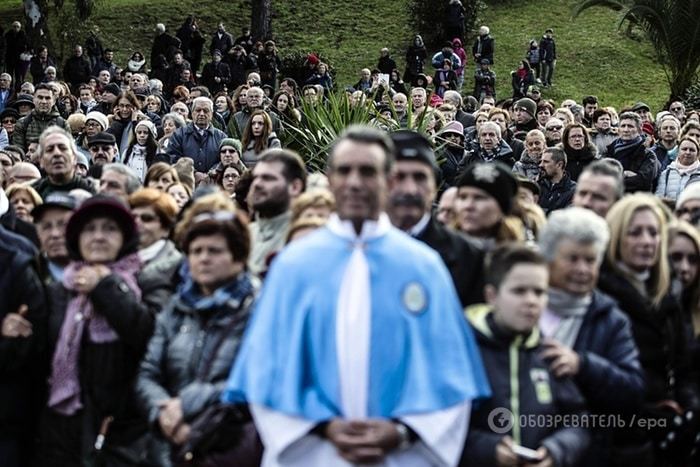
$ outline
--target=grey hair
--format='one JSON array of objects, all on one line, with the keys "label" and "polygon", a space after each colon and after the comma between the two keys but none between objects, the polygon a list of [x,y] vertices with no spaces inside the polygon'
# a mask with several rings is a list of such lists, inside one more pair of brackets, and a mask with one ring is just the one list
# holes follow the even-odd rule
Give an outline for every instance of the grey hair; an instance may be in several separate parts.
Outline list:
[{"label": "grey hair", "polygon": [[500,125],[496,123],[491,121],[487,121],[487,122],[482,123],[478,130],[479,136],[483,130],[487,128],[491,128],[495,130],[496,133],[500,140],[502,137],[502,133]]},{"label": "grey hair", "polygon": [[641,117],[635,112],[630,111],[626,111],[619,115],[619,122],[622,122],[622,120],[632,120],[634,123],[638,131],[641,131],[642,124]]},{"label": "grey hair", "polygon": [[194,110],[198,104],[202,103],[206,105],[209,109],[209,110],[213,112],[214,105],[211,99],[207,97],[201,96],[192,100],[191,106],[191,110],[194,111]]},{"label": "grey hair", "polygon": [[462,103],[462,98],[459,92],[454,90],[447,90],[444,94],[443,100],[449,100],[455,102],[458,107],[461,107]]},{"label": "grey hair", "polygon": [[157,23],[156,26],[156,31],[162,33],[164,33],[166,30],[166,26],[162,23]]},{"label": "grey hair", "polygon": [[162,92],[163,88],[163,83],[161,80],[157,79],[150,79],[148,82],[149,88],[152,93],[155,91]]},{"label": "grey hair", "polygon": [[112,171],[122,175],[126,176],[126,191],[128,195],[132,194],[139,189],[142,185],[140,180],[137,174],[131,168],[127,166],[122,163],[110,163],[104,165],[102,171],[103,175],[107,171]]},{"label": "grey hair", "polygon": [[77,158],[78,152],[77,146],[73,137],[70,133],[63,128],[55,125],[51,125],[44,130],[41,134],[38,141],[38,145],[36,151],[37,156],[40,160],[43,156],[43,150],[46,139],[51,136],[55,134],[59,134],[64,136],[68,140],[69,144],[68,145],[73,155],[74,160]]},{"label": "grey hair", "polygon": [[179,114],[175,112],[170,112],[162,117],[162,124],[164,124],[167,120],[171,120],[175,124],[176,128],[180,128],[185,127],[186,123],[183,117]]},{"label": "grey hair", "polygon": [[570,207],[565,209],[555,211],[551,213],[546,224],[539,234],[539,245],[541,252],[548,262],[553,261],[556,257],[559,245],[564,240],[570,240],[579,244],[593,244],[596,249],[598,263],[601,264],[610,236],[609,229],[606,221],[591,211],[578,207]]}]

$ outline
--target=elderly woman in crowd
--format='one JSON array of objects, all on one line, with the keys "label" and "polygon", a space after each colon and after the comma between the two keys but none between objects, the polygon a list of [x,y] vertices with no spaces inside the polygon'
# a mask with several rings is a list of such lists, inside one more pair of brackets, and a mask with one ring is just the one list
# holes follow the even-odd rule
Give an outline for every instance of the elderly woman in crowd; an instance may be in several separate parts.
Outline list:
[{"label": "elderly woman in crowd", "polygon": [[657,188],[655,193],[657,197],[668,199],[675,201],[688,184],[700,181],[700,162],[698,159],[700,155],[700,143],[694,138],[685,135],[680,141],[676,159],[667,166],[659,176]]},{"label": "elderly woman in crowd", "polygon": [[33,222],[31,213],[34,208],[42,203],[42,199],[35,189],[28,185],[14,183],[7,188],[5,193],[11,204],[14,207],[17,218],[29,223]]},{"label": "elderly woman in crowd", "polygon": [[142,269],[138,277],[138,281],[144,296],[149,300],[147,304],[154,314],[160,311],[170,298],[178,281],[177,272],[182,259],[182,255],[168,238],[179,209],[173,198],[165,192],[152,188],[143,188],[130,195],[129,200],[132,214],[135,219],[139,237],[139,247],[138,254],[142,264]]},{"label": "elderly woman in crowd", "polygon": [[257,162],[258,157],[264,150],[272,148],[280,148],[281,144],[272,127],[272,121],[269,115],[263,110],[258,109],[252,112],[251,116],[244,130],[242,140],[242,148],[245,150],[241,156],[244,163],[247,167],[252,169]]},{"label": "elderly woman in crowd", "polygon": [[[153,329],[154,319],[143,302],[148,300],[136,281],[142,265],[137,254],[138,238],[136,224],[127,207],[115,198],[96,196],[85,201],[69,220],[66,229],[66,244],[72,261],[66,268],[62,281],[51,284],[48,289],[50,306],[49,333],[50,359],[48,385],[48,398],[40,426],[39,466],[61,466],[94,465],[96,455],[108,466],[134,465],[140,461],[145,448],[139,441],[145,437],[148,428],[140,417],[132,398],[132,384]],[[96,446],[97,435],[103,435],[103,442]]]},{"label": "elderly woman in crowd", "polygon": [[[539,246],[549,265],[548,305],[540,319],[540,328],[547,338],[545,355],[556,377],[573,377],[586,400],[589,410],[597,414],[629,414],[638,410],[644,394],[644,377],[639,361],[639,354],[633,338],[629,320],[611,298],[595,289],[609,236],[608,227],[604,220],[589,210],[574,207],[553,212],[540,235]],[[608,465],[611,457],[610,447],[611,433],[606,430],[596,430],[593,437],[594,446],[585,465]]]},{"label": "elderly woman in crowd", "polygon": [[[158,318],[155,331],[140,369],[136,390],[138,398],[150,424],[175,447],[182,445],[189,437],[190,425],[197,415],[218,401],[239,346],[249,315],[256,290],[246,265],[250,247],[250,236],[246,220],[236,212],[233,204],[222,193],[202,197],[185,216],[180,227],[182,249],[187,257],[188,275],[180,290]],[[227,210],[214,210],[222,205],[227,206]]]},{"label": "elderly woman in crowd", "polygon": [[634,194],[621,199],[608,212],[606,219],[611,231],[610,243],[598,283],[599,289],[612,296],[631,321],[633,334],[640,353],[640,361],[645,374],[646,388],[641,416],[658,420],[657,430],[637,430],[630,428],[621,432],[618,441],[630,457],[619,460],[635,461],[637,465],[682,465],[689,450],[685,444],[692,429],[686,415],[700,408],[697,386],[691,370],[684,317],[680,307],[670,290],[671,280],[667,252],[667,223],[665,214],[658,199],[648,194]]},{"label": "elderly woman in crowd", "polygon": [[317,218],[324,221],[328,219],[330,215],[335,209],[335,200],[333,195],[329,190],[321,188],[310,189],[303,193],[292,202],[292,224],[296,221],[311,218]]},{"label": "elderly woman in crowd", "polygon": [[172,112],[163,116],[162,120],[163,136],[158,141],[157,152],[167,152],[169,140],[172,135],[176,130],[185,126],[186,124],[185,119],[179,113]]},{"label": "elderly woman in crowd", "polygon": [[517,181],[507,166],[499,163],[476,163],[468,167],[456,183],[458,190],[454,204],[457,227],[460,231],[479,243],[487,250],[493,249],[497,245],[507,241],[524,241],[524,228],[522,222],[516,218],[510,216],[518,189]]},{"label": "elderly woman in crowd", "polygon": [[183,183],[180,181],[176,181],[170,185],[165,189],[166,193],[172,196],[180,211],[187,203],[191,199],[193,191],[190,185]]},{"label": "elderly woman in crowd", "polygon": [[132,91],[125,91],[118,96],[114,106],[114,114],[109,131],[115,136],[120,154],[128,148],[131,136],[134,132],[135,126],[138,120],[148,118],[139,110],[141,105],[138,99]]}]

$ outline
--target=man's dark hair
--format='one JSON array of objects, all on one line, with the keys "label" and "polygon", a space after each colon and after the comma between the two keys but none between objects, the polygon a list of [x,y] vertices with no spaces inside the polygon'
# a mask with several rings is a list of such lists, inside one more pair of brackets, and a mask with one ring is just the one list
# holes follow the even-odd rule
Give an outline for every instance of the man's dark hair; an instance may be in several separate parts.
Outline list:
[{"label": "man's dark hair", "polygon": [[332,171],[333,167],[333,156],[338,145],[343,141],[347,140],[359,143],[370,144],[376,144],[380,146],[385,154],[385,173],[387,174],[391,171],[394,161],[394,155],[395,147],[388,134],[382,131],[368,126],[360,125],[351,125],[338,137],[330,148],[327,164],[328,168]]},{"label": "man's dark hair", "polygon": [[605,159],[597,160],[591,163],[582,171],[581,176],[587,173],[594,175],[598,175],[609,176],[615,179],[616,191],[616,198],[619,199],[624,195],[624,186],[623,167],[618,160],[610,158],[603,158]]},{"label": "man's dark hair", "polygon": [[200,93],[200,97],[204,97],[211,98],[211,94],[208,88],[205,86],[199,85],[201,86],[196,86],[191,89],[190,92],[191,93],[195,91],[199,91]]},{"label": "man's dark hair", "polygon": [[593,124],[597,123],[598,120],[601,116],[606,115],[612,119],[612,115],[609,110],[608,110],[604,108],[600,108],[595,110],[592,116],[591,120]]},{"label": "man's dark hair", "polygon": [[35,93],[39,90],[47,90],[53,93],[53,88],[47,83],[41,83],[35,86]]},{"label": "man's dark hair", "polygon": [[302,181],[302,191],[306,190],[306,184],[307,172],[303,161],[297,153],[286,149],[274,148],[263,151],[259,156],[258,163],[262,162],[269,163],[278,162],[283,165],[283,175],[289,184],[290,183],[297,179]]},{"label": "man's dark hair", "polygon": [[486,258],[486,271],[485,284],[491,285],[498,289],[510,271],[516,266],[520,264],[526,264],[539,265],[545,267],[547,264],[545,258],[538,252],[530,247],[514,244],[505,244],[494,249]]},{"label": "man's dark hair", "polygon": [[287,82],[292,89],[296,92],[298,88],[298,85],[296,81],[292,78],[285,78],[280,82]]},{"label": "man's dark hair", "polygon": [[598,104],[598,100],[597,96],[591,95],[587,96],[585,96],[582,101],[582,105],[585,106],[591,104]]},{"label": "man's dark hair", "polygon": [[557,163],[559,162],[563,162],[563,168],[566,168],[567,164],[567,157],[566,153],[563,148],[558,146],[550,147],[545,148],[544,152],[550,153],[552,158],[553,162]]}]

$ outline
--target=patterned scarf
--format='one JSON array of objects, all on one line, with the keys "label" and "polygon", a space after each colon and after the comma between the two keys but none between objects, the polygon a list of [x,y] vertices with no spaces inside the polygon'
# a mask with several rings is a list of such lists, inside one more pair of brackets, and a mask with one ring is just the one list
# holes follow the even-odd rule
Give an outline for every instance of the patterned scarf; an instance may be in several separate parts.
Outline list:
[{"label": "patterned scarf", "polygon": [[[79,360],[83,335],[87,324],[87,338],[91,343],[103,344],[117,341],[119,337],[109,324],[106,318],[93,310],[93,305],[88,296],[78,293],[69,301],[52,360],[52,372],[49,380],[50,390],[48,406],[58,413],[67,416],[73,415],[82,408],[79,375]],[[136,296],[138,301],[141,297],[141,291],[136,280],[141,264],[137,254],[131,254],[109,265],[111,272],[122,279]],[[80,269],[88,264],[84,262],[71,262],[65,270],[63,280],[63,286],[70,291],[74,291],[75,276]]]},{"label": "patterned scarf", "polygon": [[197,311],[203,311],[212,310],[228,304],[235,308],[248,296],[256,291],[251,279],[250,273],[244,272],[231,281],[215,290],[213,294],[206,296],[202,295],[199,286],[192,280],[191,276],[188,275],[180,291],[180,295],[183,302]]}]

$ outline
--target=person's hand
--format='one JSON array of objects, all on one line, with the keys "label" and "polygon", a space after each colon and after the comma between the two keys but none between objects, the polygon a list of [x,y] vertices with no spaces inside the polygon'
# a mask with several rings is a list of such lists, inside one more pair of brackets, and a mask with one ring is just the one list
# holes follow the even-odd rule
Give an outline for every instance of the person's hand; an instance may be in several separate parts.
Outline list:
[{"label": "person's hand", "polygon": [[632,177],[637,175],[637,173],[629,170],[625,170],[623,173],[624,177]]},{"label": "person's hand", "polygon": [[172,437],[171,440],[174,444],[179,445],[183,445],[189,438],[191,430],[190,424],[183,423],[176,427],[175,433]]},{"label": "person's hand", "polygon": [[400,442],[400,437],[394,423],[384,420],[351,421],[333,420],[326,428],[326,437],[338,449],[339,455],[349,462],[354,463],[380,463],[387,454],[398,446]]},{"label": "person's hand", "polygon": [[160,407],[160,412],[158,417],[158,421],[162,432],[165,436],[167,438],[173,442],[175,442],[175,438],[178,434],[178,430],[182,425],[183,416],[181,402],[180,398],[172,398],[161,402]]},{"label": "person's hand", "polygon": [[8,313],[2,321],[1,333],[2,337],[11,338],[17,338],[22,337],[26,338],[32,336],[32,325],[25,317],[28,311],[27,305],[22,304],[16,313]]},{"label": "person's hand", "polygon": [[560,378],[568,376],[574,376],[579,373],[580,365],[580,358],[578,354],[570,348],[553,339],[545,339],[543,342],[545,348],[541,355],[546,360],[551,360],[550,369],[556,377]]},{"label": "person's hand", "polygon": [[86,295],[92,292],[96,286],[104,277],[108,276],[111,272],[109,268],[103,265],[95,265],[89,266],[85,265],[75,275],[73,279],[73,284],[76,291]]},{"label": "person's hand", "polygon": [[523,466],[526,467],[553,467],[554,463],[552,458],[548,451],[545,447],[540,447],[537,451],[540,456],[541,461],[537,462],[524,463]]},{"label": "person's hand", "polygon": [[509,436],[504,436],[501,440],[496,447],[496,459],[495,459],[497,467],[515,467],[519,465],[519,460],[512,448],[513,444],[512,438]]}]

